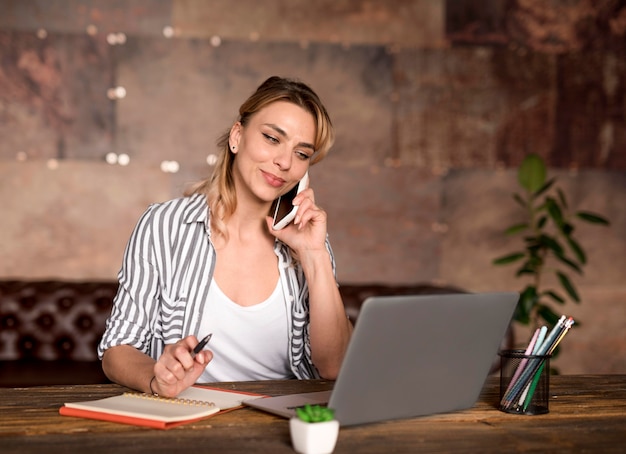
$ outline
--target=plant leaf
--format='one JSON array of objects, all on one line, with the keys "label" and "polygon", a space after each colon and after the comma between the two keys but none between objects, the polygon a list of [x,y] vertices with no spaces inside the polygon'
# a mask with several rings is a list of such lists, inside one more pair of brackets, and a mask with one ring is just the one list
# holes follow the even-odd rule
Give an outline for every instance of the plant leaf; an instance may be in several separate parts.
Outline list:
[{"label": "plant leaf", "polygon": [[305,408],[301,407],[296,407],[296,413],[299,419],[300,419],[305,422],[311,422],[310,419],[309,415]]},{"label": "plant leaf", "polygon": [[574,226],[570,223],[568,222],[564,222],[562,226],[560,226],[560,229],[563,234],[567,237],[568,237],[572,234],[574,230]]},{"label": "plant leaf", "polygon": [[563,255],[564,251],[563,247],[561,245],[557,239],[545,234],[541,234],[538,239],[540,244],[546,247],[551,250],[557,255]]},{"label": "plant leaf", "polygon": [[580,299],[578,294],[575,288],[569,279],[563,272],[557,271],[556,274],[561,284],[565,290],[575,303],[579,303]]},{"label": "plant leaf", "polygon": [[537,224],[537,228],[542,229],[545,225],[547,221],[547,217],[545,216],[541,216],[538,221]]},{"label": "plant leaf", "polygon": [[492,263],[495,265],[502,265],[511,263],[519,260],[525,256],[525,253],[519,252],[515,253],[513,253],[499,258],[494,260]]},{"label": "plant leaf", "polygon": [[589,212],[581,211],[580,211],[576,213],[577,217],[588,222],[597,224],[606,225],[606,226],[610,225],[609,221],[605,218],[597,214]]},{"label": "plant leaf", "polygon": [[542,158],[536,154],[529,154],[523,160],[518,170],[518,183],[529,192],[534,193],[542,187],[545,181],[546,175],[546,167]]},{"label": "plant leaf", "polygon": [[529,227],[528,223],[519,223],[521,224],[516,224],[511,226],[505,230],[505,234],[508,235],[513,235],[520,232],[525,230]]},{"label": "plant leaf", "polygon": [[560,317],[559,315],[555,313],[552,309],[545,305],[539,303],[537,313],[550,325],[554,326],[558,321]]},{"label": "plant leaf", "polygon": [[558,197],[562,207],[566,209],[567,209],[568,205],[565,195],[561,189],[559,187],[557,190]]},{"label": "plant leaf", "polygon": [[517,202],[525,209],[527,208],[527,204],[524,200],[519,194],[515,193],[513,196],[514,200]]},{"label": "plant leaf", "polygon": [[555,257],[563,263],[565,264],[574,270],[582,276],[583,272],[580,266],[576,263],[568,258],[562,253],[556,253],[555,251]]},{"label": "plant leaf", "polygon": [[562,212],[556,201],[553,198],[549,197],[546,200],[546,207],[548,212],[550,216],[554,221],[557,226],[561,227],[564,223],[563,216]]},{"label": "plant leaf", "polygon": [[530,322],[530,314],[532,310],[538,299],[536,289],[535,287],[529,285],[521,292],[519,300],[513,318],[517,321],[522,324],[528,325]]},{"label": "plant leaf", "polygon": [[553,178],[549,180],[542,186],[542,187],[535,192],[533,194],[533,199],[534,199],[538,198],[541,194],[545,193],[555,182],[557,178]]},{"label": "plant leaf", "polygon": [[569,235],[566,239],[570,248],[581,264],[585,264],[587,260],[586,255],[584,251],[577,241],[572,238]]},{"label": "plant leaf", "polygon": [[544,295],[548,296],[554,300],[559,304],[565,304],[565,299],[562,297],[557,293],[551,290],[550,290],[543,292],[543,296]]},{"label": "plant leaf", "polygon": [[516,277],[519,277],[526,274],[533,275],[535,274],[535,270],[532,269],[527,267],[521,267],[516,273]]}]

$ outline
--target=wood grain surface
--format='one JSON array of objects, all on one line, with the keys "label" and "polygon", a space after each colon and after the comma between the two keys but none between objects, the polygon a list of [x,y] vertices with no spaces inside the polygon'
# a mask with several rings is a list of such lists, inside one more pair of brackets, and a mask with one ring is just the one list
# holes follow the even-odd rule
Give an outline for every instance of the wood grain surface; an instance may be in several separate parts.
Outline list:
[{"label": "wood grain surface", "polygon": [[[498,377],[489,377],[475,406],[465,411],[341,428],[335,453],[439,452],[623,452],[623,444],[626,439],[626,376],[621,375],[552,376],[550,386],[550,411],[547,415],[531,416],[510,415],[497,410]],[[65,402],[101,398],[122,393],[125,389],[116,385],[82,385],[0,389],[0,452],[83,452],[215,452],[226,453],[247,452],[292,453],[287,420],[249,408],[240,409],[166,431],[78,418],[59,416],[58,409]],[[275,395],[331,389],[334,382],[321,380],[301,381],[294,380],[211,384],[216,387]]]}]

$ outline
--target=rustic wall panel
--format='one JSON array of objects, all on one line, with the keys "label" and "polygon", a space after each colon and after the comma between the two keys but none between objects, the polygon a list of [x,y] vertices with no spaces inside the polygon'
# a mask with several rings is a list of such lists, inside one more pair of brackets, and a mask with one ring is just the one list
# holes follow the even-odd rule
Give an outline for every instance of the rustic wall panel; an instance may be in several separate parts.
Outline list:
[{"label": "rustic wall panel", "polygon": [[325,42],[351,44],[393,44],[412,47],[440,47],[445,45],[444,32],[444,0],[399,0],[385,1],[359,0],[291,0],[287,2],[259,2],[255,0],[241,0],[234,2],[227,0],[214,0],[209,2],[201,0],[173,0],[173,24],[180,36],[196,36],[206,38],[216,36],[241,39],[298,42]]},{"label": "rustic wall panel", "polygon": [[343,282],[360,283],[401,283],[432,282],[438,280],[441,255],[440,230],[438,226],[440,207],[441,179],[429,173],[408,167],[349,166],[332,157],[311,169],[311,185],[316,189],[316,201],[329,214],[329,236],[336,255],[339,279]]},{"label": "rustic wall panel", "polygon": [[49,32],[106,34],[122,32],[129,34],[162,34],[164,27],[171,25],[171,0],[14,0],[0,0],[0,29],[32,31],[41,30]]},{"label": "rustic wall panel", "polygon": [[177,177],[181,182],[203,178],[208,171],[206,164],[207,155],[215,152],[215,140],[236,121],[239,105],[263,80],[272,75],[295,77],[310,83],[326,103],[337,130],[338,139],[332,154],[344,162],[366,164],[383,162],[391,153],[390,131],[393,118],[389,93],[392,89],[389,57],[384,48],[355,47],[347,49],[334,45],[315,45],[302,49],[299,45],[287,44],[225,42],[216,48],[204,40],[149,38],[131,38],[127,44],[116,52],[119,67],[117,82],[126,89],[127,96],[117,102],[117,149],[136,159],[158,166],[162,160],[178,160],[184,168]]},{"label": "rustic wall panel", "polygon": [[552,121],[554,102],[551,92],[554,84],[554,62],[552,57],[535,54],[521,55],[487,47],[471,47],[443,51],[411,50],[400,52],[395,59],[398,96],[398,130],[401,160],[405,163],[438,170],[457,167],[492,167],[517,163],[522,155],[532,152],[546,155],[552,146]]},{"label": "rustic wall panel", "polygon": [[120,267],[123,251],[134,225],[150,203],[169,199],[169,184],[167,176],[160,172],[134,166],[122,167],[109,165],[103,162],[72,161],[62,161],[53,167],[43,162],[0,162],[0,197],[5,215],[0,216],[0,230],[2,237],[0,244],[0,275],[4,278],[29,278],[33,279],[62,278],[73,280],[108,280],[115,277]]},{"label": "rustic wall panel", "polygon": [[2,114],[0,125],[0,158],[15,159],[18,153],[25,153],[28,158],[100,158],[112,150],[114,114],[113,106],[106,95],[113,78],[113,69],[108,47],[105,43],[83,35],[67,35],[51,34],[42,39],[25,32],[0,32],[0,107]]},{"label": "rustic wall panel", "polygon": [[626,58],[626,54],[619,56],[611,52],[600,53],[576,53],[560,56],[558,60],[558,76],[557,91],[558,107],[555,120],[556,135],[551,163],[559,167],[568,167],[622,169],[626,169]]}]

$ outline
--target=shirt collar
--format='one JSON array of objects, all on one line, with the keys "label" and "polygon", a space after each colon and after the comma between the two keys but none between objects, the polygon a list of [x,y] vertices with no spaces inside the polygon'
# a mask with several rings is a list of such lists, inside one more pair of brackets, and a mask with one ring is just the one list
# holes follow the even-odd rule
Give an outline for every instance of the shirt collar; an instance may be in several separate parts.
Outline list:
[{"label": "shirt collar", "polygon": [[206,197],[204,194],[194,194],[189,197],[188,203],[184,210],[183,215],[184,223],[189,224],[196,222],[203,222],[208,223],[209,215],[208,205]]}]

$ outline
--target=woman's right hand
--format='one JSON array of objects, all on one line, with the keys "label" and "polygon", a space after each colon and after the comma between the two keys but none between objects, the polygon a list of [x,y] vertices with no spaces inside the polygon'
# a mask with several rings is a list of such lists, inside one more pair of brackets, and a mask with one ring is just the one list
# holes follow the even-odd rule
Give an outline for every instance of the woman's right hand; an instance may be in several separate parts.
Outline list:
[{"label": "woman's right hand", "polygon": [[195,336],[191,335],[181,340],[177,343],[165,346],[163,353],[154,366],[154,378],[151,383],[151,390],[161,396],[170,397],[174,397],[195,383],[213,357],[212,351],[206,350],[202,350],[194,357],[191,356],[192,350],[198,345],[198,340]]}]

